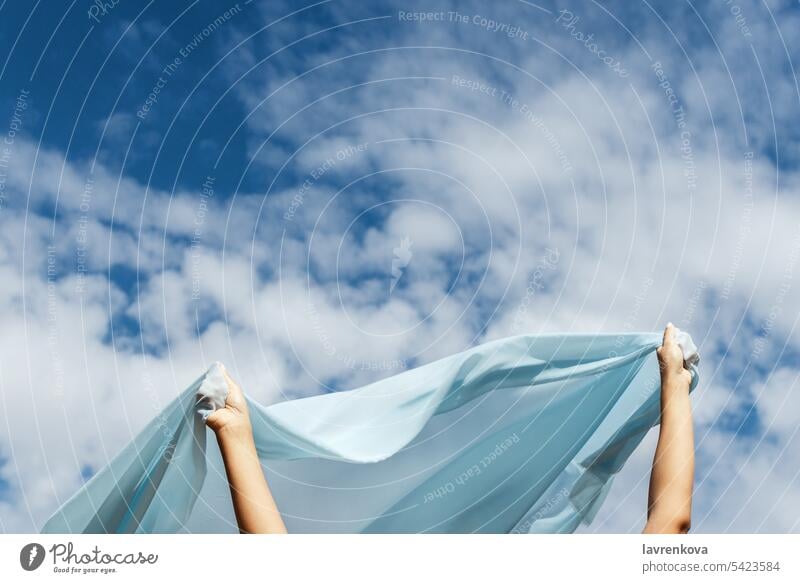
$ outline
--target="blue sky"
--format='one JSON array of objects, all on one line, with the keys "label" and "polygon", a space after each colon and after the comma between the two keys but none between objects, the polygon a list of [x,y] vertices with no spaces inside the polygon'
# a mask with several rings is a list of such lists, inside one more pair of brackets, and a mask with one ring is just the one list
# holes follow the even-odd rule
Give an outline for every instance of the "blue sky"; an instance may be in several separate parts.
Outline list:
[{"label": "blue sky", "polygon": [[[0,3],[0,155],[0,327],[0,531],[35,531],[55,508],[212,360],[225,361],[252,395],[265,402],[348,388],[496,337],[527,331],[651,331],[671,320],[691,332],[703,355],[702,383],[695,397],[698,467],[694,529],[703,532],[800,531],[797,421],[800,338],[796,284],[800,239],[797,58],[800,11],[794,2],[633,3],[427,2],[181,2],[97,4],[77,0],[71,3]],[[629,532],[642,528],[653,433],[626,466],[590,532]]]}]

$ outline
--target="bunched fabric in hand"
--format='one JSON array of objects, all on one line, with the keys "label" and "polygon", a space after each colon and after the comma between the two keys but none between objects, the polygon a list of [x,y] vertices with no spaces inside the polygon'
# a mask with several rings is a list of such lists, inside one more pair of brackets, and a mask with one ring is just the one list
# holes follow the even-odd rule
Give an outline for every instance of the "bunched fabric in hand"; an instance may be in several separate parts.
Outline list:
[{"label": "bunched fabric in hand", "polygon": [[[571,532],[594,518],[620,468],[659,417],[660,378],[655,350],[661,343],[660,333],[608,335],[523,335],[494,341],[357,389],[284,402],[265,407],[247,398],[257,450],[289,532],[467,532],[498,533]],[[219,452],[206,438],[205,417],[224,404],[228,388],[217,363],[189,387],[51,517],[44,527],[44,533],[234,532],[236,528]],[[691,389],[697,385],[697,351],[687,333],[678,332],[677,338],[692,376]]]}]

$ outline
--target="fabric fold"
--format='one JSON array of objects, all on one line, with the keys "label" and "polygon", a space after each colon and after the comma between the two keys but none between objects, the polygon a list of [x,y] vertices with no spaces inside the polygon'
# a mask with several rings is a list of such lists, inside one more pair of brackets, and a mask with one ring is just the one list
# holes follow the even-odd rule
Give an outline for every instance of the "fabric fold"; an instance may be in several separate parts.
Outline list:
[{"label": "fabric fold", "polygon": [[[595,516],[616,474],[650,428],[658,423],[660,382],[655,350],[661,343],[660,333],[593,335],[523,335],[494,341],[356,389],[264,406],[247,397],[257,450],[289,532],[570,532]],[[222,365],[216,362],[138,435],[122,452],[67,501],[44,526],[43,532],[208,532],[234,530],[217,449],[206,447],[205,418],[225,402],[227,388]],[[696,387],[698,353],[689,335],[679,331],[676,336]]]}]

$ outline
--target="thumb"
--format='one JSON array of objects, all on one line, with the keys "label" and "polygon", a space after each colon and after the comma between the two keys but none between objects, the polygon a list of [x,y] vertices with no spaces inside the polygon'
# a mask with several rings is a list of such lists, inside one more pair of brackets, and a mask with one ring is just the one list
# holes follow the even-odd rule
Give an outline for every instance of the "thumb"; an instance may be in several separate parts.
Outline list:
[{"label": "thumb", "polygon": [[671,322],[669,322],[666,327],[664,331],[662,343],[665,345],[673,343],[675,339],[675,328]]},{"label": "thumb", "polygon": [[231,378],[226,368],[223,373],[228,386],[228,394],[225,403],[237,409],[242,409],[244,405],[245,401],[244,393],[238,383]]}]

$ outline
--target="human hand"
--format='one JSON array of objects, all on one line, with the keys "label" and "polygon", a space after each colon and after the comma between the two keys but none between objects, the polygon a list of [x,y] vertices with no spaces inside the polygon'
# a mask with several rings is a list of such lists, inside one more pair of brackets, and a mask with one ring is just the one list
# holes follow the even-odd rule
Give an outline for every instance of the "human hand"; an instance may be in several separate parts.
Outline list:
[{"label": "human hand", "polygon": [[223,370],[223,374],[228,386],[228,392],[224,407],[216,410],[209,415],[206,420],[207,426],[212,429],[218,438],[226,434],[249,435],[252,431],[247,404],[243,392],[237,383],[228,375],[227,370]]},{"label": "human hand", "polygon": [[684,365],[684,360],[682,351],[676,340],[675,335],[676,328],[669,322],[664,332],[662,346],[658,348],[656,352],[658,357],[661,373],[662,387],[684,387],[687,391],[691,383],[691,372]]},{"label": "human hand", "polygon": [[223,408],[214,411],[207,416],[206,423],[215,433],[219,447],[230,489],[233,507],[240,533],[286,533],[286,527],[267,483],[255,443],[246,399],[239,385],[231,379],[226,370],[220,365],[228,390]]}]

